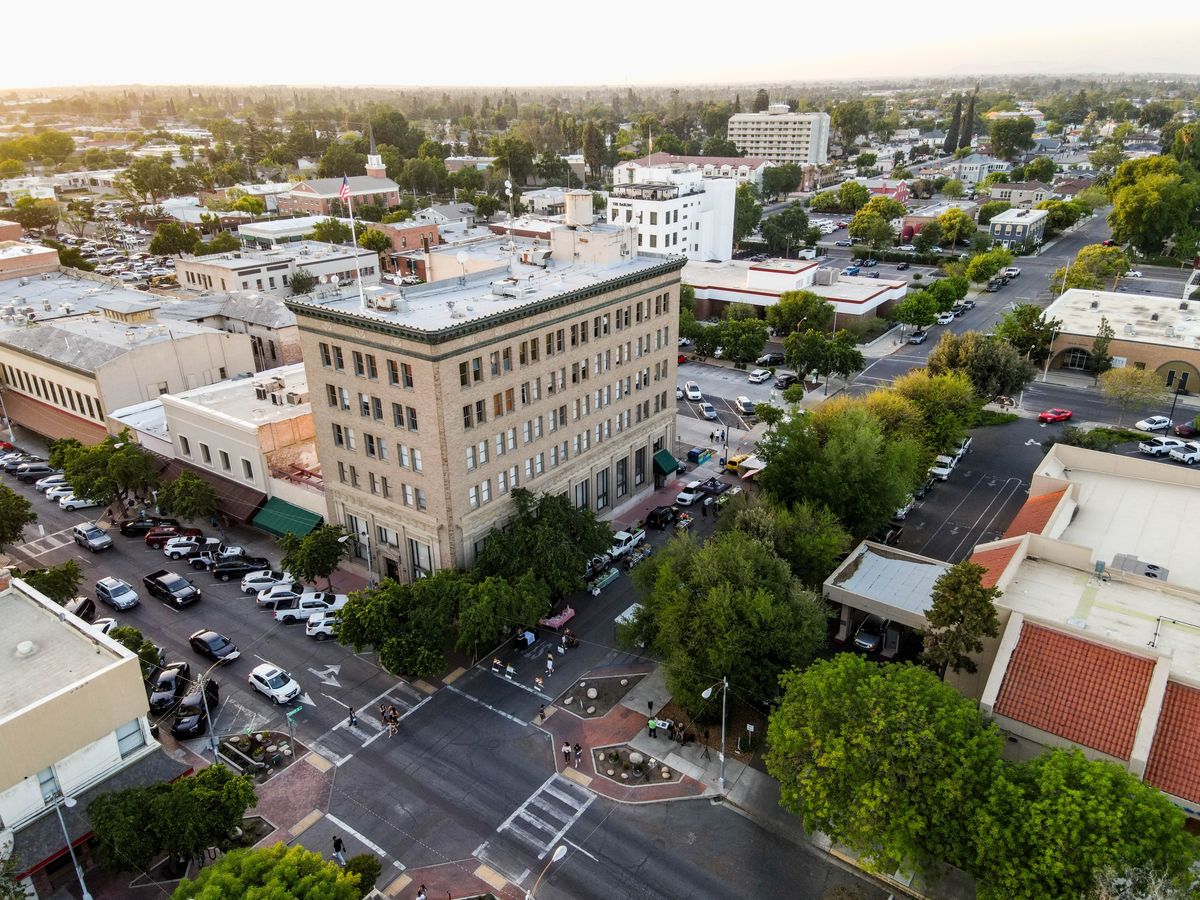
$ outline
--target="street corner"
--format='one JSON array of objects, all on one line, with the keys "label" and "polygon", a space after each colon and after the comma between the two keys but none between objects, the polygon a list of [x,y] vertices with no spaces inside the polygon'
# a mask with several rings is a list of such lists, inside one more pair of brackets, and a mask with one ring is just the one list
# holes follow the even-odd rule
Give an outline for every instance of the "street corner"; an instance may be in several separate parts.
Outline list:
[{"label": "street corner", "polygon": [[508,879],[474,857],[442,864],[407,870],[380,889],[383,896],[397,900],[416,900],[423,890],[426,896],[432,898],[466,898],[496,895],[507,896]]}]

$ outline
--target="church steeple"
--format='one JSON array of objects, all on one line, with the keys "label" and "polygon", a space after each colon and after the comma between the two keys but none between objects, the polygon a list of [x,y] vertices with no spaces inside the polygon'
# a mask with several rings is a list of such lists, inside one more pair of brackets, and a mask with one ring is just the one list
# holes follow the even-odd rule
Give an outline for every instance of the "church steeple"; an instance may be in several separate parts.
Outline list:
[{"label": "church steeple", "polygon": [[371,177],[386,178],[386,169],[381,156],[377,151],[373,130],[373,126],[369,124],[369,151],[365,171],[366,175]]}]

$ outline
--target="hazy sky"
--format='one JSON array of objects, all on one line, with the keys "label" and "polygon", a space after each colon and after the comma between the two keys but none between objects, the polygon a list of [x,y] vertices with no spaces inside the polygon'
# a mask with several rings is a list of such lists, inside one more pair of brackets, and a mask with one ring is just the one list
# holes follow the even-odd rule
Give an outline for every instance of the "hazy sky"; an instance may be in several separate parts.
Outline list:
[{"label": "hazy sky", "polygon": [[1200,14],[1193,0],[1158,0],[1151,8],[1128,2],[1044,3],[1006,12],[948,0],[902,4],[869,0],[855,4],[760,0],[744,3],[719,2],[580,4],[496,2],[492,0],[334,4],[305,0],[268,4],[247,0],[181,4],[154,0],[58,0],[51,4],[12,2],[4,12],[5,51],[0,57],[0,89],[46,85],[169,84],[544,85],[719,83],[998,73],[1141,72],[1200,73]]}]

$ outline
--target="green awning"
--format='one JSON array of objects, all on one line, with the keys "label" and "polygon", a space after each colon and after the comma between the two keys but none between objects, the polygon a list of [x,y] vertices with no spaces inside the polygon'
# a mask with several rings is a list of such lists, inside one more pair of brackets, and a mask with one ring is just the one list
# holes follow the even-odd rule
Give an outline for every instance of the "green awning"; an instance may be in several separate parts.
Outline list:
[{"label": "green awning", "polygon": [[279,537],[287,533],[292,533],[300,537],[305,536],[323,521],[323,517],[278,498],[270,498],[254,516],[252,520],[253,525]]},{"label": "green awning", "polygon": [[653,462],[655,473],[663,476],[676,473],[678,465],[677,461],[673,456],[670,451],[664,448],[654,453]]}]

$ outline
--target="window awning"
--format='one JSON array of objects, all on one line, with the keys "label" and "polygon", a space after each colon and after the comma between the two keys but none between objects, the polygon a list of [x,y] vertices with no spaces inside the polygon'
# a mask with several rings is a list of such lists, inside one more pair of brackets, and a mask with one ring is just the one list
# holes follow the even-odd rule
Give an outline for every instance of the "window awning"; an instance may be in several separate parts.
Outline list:
[{"label": "window awning", "polygon": [[292,533],[299,537],[305,536],[321,523],[323,517],[278,498],[270,498],[262,508],[253,516],[252,525],[280,537],[288,533]]},{"label": "window awning", "polygon": [[663,475],[670,475],[676,472],[678,465],[677,461],[668,449],[664,448],[656,452],[653,457],[653,463],[656,474]]}]

